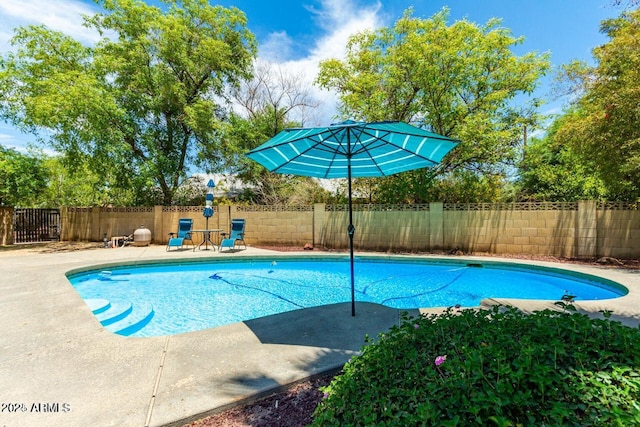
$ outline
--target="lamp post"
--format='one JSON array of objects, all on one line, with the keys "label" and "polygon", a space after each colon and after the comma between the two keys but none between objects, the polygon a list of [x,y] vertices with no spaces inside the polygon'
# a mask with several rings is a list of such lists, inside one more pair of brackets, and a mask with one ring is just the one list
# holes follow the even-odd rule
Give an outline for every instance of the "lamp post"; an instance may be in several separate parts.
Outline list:
[{"label": "lamp post", "polygon": [[[215,184],[211,178],[207,184],[207,191],[205,203],[205,207],[203,211],[203,215],[206,223],[205,228],[207,230],[209,229],[208,222],[209,218],[213,216],[214,212],[212,207],[212,203],[214,198],[213,192],[215,187]],[[204,235],[205,239],[205,250],[208,250],[209,232],[205,231]]]}]

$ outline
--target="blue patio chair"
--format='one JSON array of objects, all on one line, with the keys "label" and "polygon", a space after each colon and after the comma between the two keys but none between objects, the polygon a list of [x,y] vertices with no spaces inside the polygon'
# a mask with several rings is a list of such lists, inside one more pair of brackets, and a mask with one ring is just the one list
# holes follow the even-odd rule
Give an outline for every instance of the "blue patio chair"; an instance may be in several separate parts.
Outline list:
[{"label": "blue patio chair", "polygon": [[220,243],[220,251],[226,247],[230,250],[235,249],[237,242],[241,242],[246,250],[246,244],[244,240],[245,230],[245,219],[231,219],[231,229],[230,233],[221,233],[222,239]]},{"label": "blue patio chair", "polygon": [[195,251],[195,246],[192,239],[192,235],[193,219],[180,218],[179,220],[177,233],[171,232],[169,234],[169,239],[168,243],[166,247],[166,251],[170,251],[171,247],[182,248],[184,245],[185,241],[190,241],[192,247]]}]

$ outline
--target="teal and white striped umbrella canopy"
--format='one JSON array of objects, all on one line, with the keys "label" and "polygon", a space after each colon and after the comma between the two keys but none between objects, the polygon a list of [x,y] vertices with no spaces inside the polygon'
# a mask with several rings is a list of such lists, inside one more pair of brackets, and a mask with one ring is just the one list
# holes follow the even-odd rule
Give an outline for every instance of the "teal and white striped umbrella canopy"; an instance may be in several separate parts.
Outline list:
[{"label": "teal and white striped umbrella canopy", "polygon": [[351,182],[351,177],[378,177],[437,165],[448,152],[458,144],[456,140],[423,130],[403,122],[393,121],[368,123],[347,121],[326,127],[310,128],[294,128],[283,130],[274,137],[248,153],[248,157],[263,165],[270,171],[278,173],[323,178],[348,178],[349,224],[347,228],[350,245],[351,314],[355,317],[354,246],[354,233]]},{"label": "teal and white striped umbrella canopy", "polygon": [[309,128],[292,128],[283,130],[274,137],[248,153],[248,157],[263,165],[270,171],[279,173],[324,178],[371,177],[392,175],[400,172],[434,166],[439,163],[446,154],[458,144],[456,140],[418,128],[403,122],[393,121],[371,123],[347,121],[325,127]]}]

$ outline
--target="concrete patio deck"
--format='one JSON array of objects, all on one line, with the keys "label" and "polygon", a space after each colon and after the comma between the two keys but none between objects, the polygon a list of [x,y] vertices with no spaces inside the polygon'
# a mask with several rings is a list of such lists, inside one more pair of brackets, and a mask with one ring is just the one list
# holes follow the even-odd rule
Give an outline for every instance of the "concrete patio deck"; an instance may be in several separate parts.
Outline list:
[{"label": "concrete patio deck", "polygon": [[[280,256],[289,254],[251,248],[237,253],[221,253],[210,251],[166,253],[163,245],[36,254],[4,253],[0,256],[0,392],[0,426],[153,426],[180,425],[258,393],[340,367],[362,347],[366,333],[373,337],[399,322],[400,311],[369,303],[357,303],[357,317],[350,316],[350,303],[301,310],[201,331],[165,337],[137,338],[118,336],[105,330],[66,279],[65,273],[74,269],[114,262],[138,262],[179,258],[220,259],[225,257]],[[597,315],[599,310],[613,310],[615,319],[635,327],[640,321],[640,271],[536,262],[526,262],[598,275],[618,282],[629,288],[629,295],[614,300],[590,301],[575,304],[580,309]],[[550,302],[511,300],[491,300],[483,303],[508,303],[526,310],[554,307]],[[468,257],[475,260],[498,261],[493,259]]]}]

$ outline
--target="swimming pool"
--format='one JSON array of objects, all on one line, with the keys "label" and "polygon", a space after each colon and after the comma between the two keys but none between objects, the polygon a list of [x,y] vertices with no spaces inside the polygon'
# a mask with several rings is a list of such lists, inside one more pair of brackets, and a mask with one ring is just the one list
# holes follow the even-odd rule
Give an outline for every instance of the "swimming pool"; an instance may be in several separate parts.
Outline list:
[{"label": "swimming pool", "polygon": [[[201,262],[179,262],[156,264],[112,266],[68,274],[68,279],[106,329],[121,335],[145,337],[169,335],[210,328],[298,309],[350,301],[349,263],[343,258],[313,258],[270,257],[264,258]],[[610,299],[627,294],[626,288],[605,279],[549,268],[533,267],[520,264],[489,262],[465,262],[387,257],[359,257],[355,264],[356,301],[377,303],[394,308],[405,309],[452,306],[459,304],[464,307],[478,306],[484,298],[510,298],[559,300],[565,295],[574,295],[576,300]]]}]

